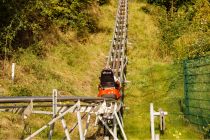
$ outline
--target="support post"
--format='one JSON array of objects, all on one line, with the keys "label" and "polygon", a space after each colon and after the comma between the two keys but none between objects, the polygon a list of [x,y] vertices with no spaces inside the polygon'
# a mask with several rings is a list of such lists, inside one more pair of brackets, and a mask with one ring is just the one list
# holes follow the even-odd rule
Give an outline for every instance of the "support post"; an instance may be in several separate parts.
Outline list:
[{"label": "support post", "polygon": [[118,139],[114,134],[110,128],[107,124],[102,118],[100,115],[97,115],[97,117],[102,123],[112,136],[113,136],[114,140],[118,140]]},{"label": "support post", "polygon": [[150,126],[151,130],[151,140],[155,140],[155,133],[154,124],[154,120],[153,109],[154,111],[153,107],[153,103],[150,103],[150,120],[151,128]]},{"label": "support post", "polygon": [[121,131],[123,135],[124,140],[127,140],[127,138],[125,134],[124,130],[121,123],[116,111],[114,113],[115,116]]},{"label": "support post", "polygon": [[163,133],[165,129],[165,118],[164,111],[161,109],[159,109],[160,115],[160,131]]},{"label": "support post", "polygon": [[185,108],[184,113],[188,119],[189,114],[190,110],[189,112],[189,100],[188,87],[188,83],[187,85],[188,81],[188,77],[189,79],[188,75],[188,71],[187,62],[189,61],[185,60],[183,62],[183,67],[184,81],[184,97],[185,95],[184,99],[184,103],[186,107],[186,110]]},{"label": "support post", "polygon": [[[53,110],[53,114],[52,118],[55,118],[57,113],[57,89],[53,89],[52,98],[53,102],[52,106]],[[55,123],[54,123],[50,126],[50,130],[48,138],[50,140],[52,139],[53,132]]]},{"label": "support post", "polygon": [[15,71],[15,63],[12,63],[12,71],[11,78],[12,76],[12,81],[14,84]]},{"label": "support post", "polygon": [[151,140],[159,140],[159,136],[157,133],[155,136],[155,129],[154,122],[155,116],[159,116],[160,118],[161,131],[164,131],[165,127],[165,120],[164,116],[167,115],[168,115],[168,113],[163,111],[164,110],[160,109],[159,112],[155,112],[154,110],[153,103],[150,103],[150,116],[151,130]]},{"label": "support post", "polygon": [[26,119],[30,116],[31,113],[33,113],[33,101],[32,99],[30,103],[25,110],[23,112],[23,118]]},{"label": "support post", "polygon": [[78,100],[79,104],[77,108],[77,115],[78,125],[80,137],[80,140],[85,140],[83,135],[82,124],[80,112],[80,100],[79,102]]},{"label": "support post", "polygon": [[90,120],[91,115],[89,111],[87,119],[86,126],[84,133],[84,138],[86,136],[88,129],[90,121]]},{"label": "support post", "polygon": [[62,125],[64,129],[64,130],[67,140],[71,140],[70,137],[69,132],[67,127],[66,122],[63,116],[61,119]]},{"label": "support post", "polygon": [[96,127],[98,123],[98,117],[96,117],[95,120],[94,126]]},{"label": "support post", "polygon": [[113,120],[113,128],[114,126],[113,131],[115,136],[117,137],[117,124],[116,117],[114,117]]}]

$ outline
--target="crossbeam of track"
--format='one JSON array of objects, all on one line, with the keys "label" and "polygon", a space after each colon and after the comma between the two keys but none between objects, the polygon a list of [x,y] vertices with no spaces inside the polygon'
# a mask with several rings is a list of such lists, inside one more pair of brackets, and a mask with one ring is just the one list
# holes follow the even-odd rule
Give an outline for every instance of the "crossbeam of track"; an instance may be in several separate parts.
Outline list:
[{"label": "crossbeam of track", "polygon": [[[48,127],[50,127],[50,130],[48,138],[49,140],[53,138],[54,127],[56,123],[60,120],[64,130],[65,135],[63,139],[71,140],[71,135],[78,126],[79,136],[80,140],[86,140],[88,131],[90,128],[90,119],[93,119],[95,121],[95,125],[99,127],[104,129],[104,139],[110,139],[118,140],[118,134],[119,130],[124,140],[127,140],[127,138],[123,128],[123,124],[122,111],[123,107],[124,87],[124,83],[126,83],[126,66],[128,61],[126,56],[127,40],[128,14],[128,0],[119,0],[115,23],[113,36],[108,58],[107,61],[106,66],[112,69],[114,73],[116,78],[120,81],[121,87],[122,100],[117,101],[112,99],[103,98],[95,97],[73,96],[58,96],[58,90],[54,89],[52,96],[42,96],[20,97],[0,97],[0,112],[11,112],[21,114],[26,120],[32,114],[52,115],[52,119],[48,123],[37,130],[30,135],[26,136],[26,140],[32,139]],[[66,121],[64,117],[68,114],[76,114],[76,123],[70,128],[68,128]],[[105,131],[108,132],[105,135]]]}]

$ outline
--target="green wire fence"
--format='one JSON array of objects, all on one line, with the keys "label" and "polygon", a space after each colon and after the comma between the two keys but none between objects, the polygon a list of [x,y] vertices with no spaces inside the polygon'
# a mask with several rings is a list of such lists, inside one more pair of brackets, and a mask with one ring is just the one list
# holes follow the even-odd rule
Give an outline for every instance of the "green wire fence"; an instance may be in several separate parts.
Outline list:
[{"label": "green wire fence", "polygon": [[210,125],[210,56],[204,56],[206,57],[201,57],[197,58],[184,60],[183,64],[184,70],[184,95],[185,93],[184,100],[184,113],[187,119],[192,123],[198,125],[200,129],[204,130],[207,134],[207,138],[208,137],[210,136],[210,129],[209,131]]}]

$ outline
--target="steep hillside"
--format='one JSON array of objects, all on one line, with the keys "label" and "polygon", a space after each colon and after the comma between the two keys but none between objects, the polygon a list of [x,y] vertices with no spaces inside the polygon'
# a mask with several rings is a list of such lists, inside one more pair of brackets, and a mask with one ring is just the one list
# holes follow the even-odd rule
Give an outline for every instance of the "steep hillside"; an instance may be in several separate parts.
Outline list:
[{"label": "steep hillside", "polygon": [[[49,32],[45,33],[43,38],[39,45],[43,51],[45,49],[45,56],[43,57],[37,56],[33,48],[38,46],[32,46],[26,49],[21,49],[13,56],[12,60],[6,62],[6,69],[4,79],[0,81],[1,89],[1,96],[9,96],[52,95],[52,89],[55,88],[61,90],[61,95],[76,95],[95,96],[97,95],[98,77],[102,68],[105,66],[106,58],[109,50],[110,40],[112,36],[117,3],[112,1],[111,3],[101,6],[99,10],[97,11],[100,19],[98,27],[101,30],[96,33],[88,34],[87,37],[79,38],[76,32],[71,30],[65,33],[56,28],[55,28]],[[23,137],[45,124],[49,118],[41,116],[35,118],[32,114],[30,121],[23,122],[21,116],[10,114],[0,113],[1,119],[4,120],[0,122],[0,139],[18,139]],[[10,77],[11,73],[10,70],[12,61],[16,63],[15,81],[13,85]],[[55,138],[62,138],[63,134],[58,132],[63,129],[61,125],[56,126]],[[25,124],[33,129],[27,132],[23,131],[24,125]],[[37,139],[41,139],[47,136],[47,131],[38,136]]]},{"label": "steep hillside", "polygon": [[[125,102],[127,109],[124,116],[126,133],[129,139],[133,140],[146,139],[150,139],[150,127],[149,104],[154,102],[154,108],[157,112],[160,107],[170,115],[166,116],[166,129],[165,134],[160,136],[160,139],[202,139],[201,133],[196,130],[196,128],[187,121],[180,110],[180,105],[179,101],[181,101],[183,97],[182,69],[181,65],[174,63],[172,56],[168,55],[162,57],[161,50],[161,39],[160,28],[156,25],[158,25],[158,21],[151,15],[145,12],[144,8],[147,4],[143,2],[134,1],[129,3],[129,40],[132,44],[128,46],[128,51],[129,63],[127,71],[127,79],[132,82],[127,84]],[[156,118],[156,133],[160,133],[158,129],[159,118]]]}]

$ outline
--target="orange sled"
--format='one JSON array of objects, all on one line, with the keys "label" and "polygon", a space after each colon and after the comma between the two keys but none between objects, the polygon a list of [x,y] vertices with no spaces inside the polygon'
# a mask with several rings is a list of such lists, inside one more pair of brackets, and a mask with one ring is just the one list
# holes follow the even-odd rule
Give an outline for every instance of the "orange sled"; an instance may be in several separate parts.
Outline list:
[{"label": "orange sled", "polygon": [[99,90],[98,97],[111,98],[118,100],[121,96],[120,91],[118,89],[114,88],[108,88],[102,89],[104,88],[99,88]]}]

